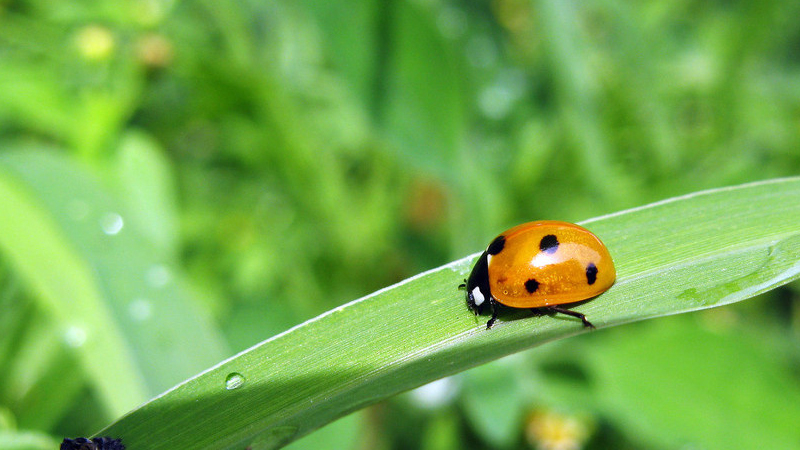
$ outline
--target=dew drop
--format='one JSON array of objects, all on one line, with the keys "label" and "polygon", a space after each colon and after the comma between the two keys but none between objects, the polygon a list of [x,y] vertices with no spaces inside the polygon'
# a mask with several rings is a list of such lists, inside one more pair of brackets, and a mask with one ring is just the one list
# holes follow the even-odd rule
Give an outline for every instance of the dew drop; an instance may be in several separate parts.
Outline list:
[{"label": "dew drop", "polygon": [[81,327],[76,326],[72,326],[67,328],[63,336],[64,340],[68,346],[75,348],[81,347],[85,343],[87,338],[87,334],[85,329]]},{"label": "dew drop", "polygon": [[145,279],[148,285],[154,288],[159,288],[163,287],[171,281],[172,275],[169,268],[164,265],[158,264],[150,267],[145,274]]},{"label": "dew drop", "polygon": [[150,300],[143,298],[137,298],[130,303],[128,309],[130,316],[136,321],[144,321],[148,319],[152,316],[152,304]]},{"label": "dew drop", "polygon": [[239,373],[233,372],[226,377],[225,384],[226,389],[231,390],[237,389],[242,386],[245,382],[245,377]]},{"label": "dew drop", "polygon": [[105,213],[100,219],[100,225],[103,232],[108,235],[116,235],[123,229],[124,223],[122,216],[116,213]]}]

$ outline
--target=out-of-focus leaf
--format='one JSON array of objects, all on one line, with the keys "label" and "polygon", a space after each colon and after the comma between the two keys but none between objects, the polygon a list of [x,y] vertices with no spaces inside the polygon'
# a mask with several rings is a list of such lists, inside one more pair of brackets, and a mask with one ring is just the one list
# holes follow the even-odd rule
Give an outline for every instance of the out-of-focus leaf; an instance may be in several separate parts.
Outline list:
[{"label": "out-of-focus leaf", "polygon": [[800,389],[787,363],[774,348],[770,348],[750,334],[728,330],[716,331],[699,326],[696,321],[672,319],[655,323],[648,327],[636,327],[631,335],[617,331],[592,342],[584,355],[585,370],[591,374],[591,386],[601,407],[620,428],[642,439],[651,439],[667,448],[692,447],[711,449],[795,448],[800,442],[800,427],[796,426],[800,413]]},{"label": "out-of-focus leaf", "polygon": [[59,443],[50,437],[36,432],[15,431],[7,430],[0,430],[0,447],[4,450],[52,450],[57,448]]},{"label": "out-of-focus leaf", "polygon": [[[180,274],[171,264],[169,256],[159,252],[138,230],[136,221],[130,220],[130,206],[112,197],[101,183],[83,168],[51,151],[25,150],[0,155],[0,181],[7,194],[2,196],[3,232],[0,242],[12,265],[35,290],[46,311],[51,312],[67,341],[81,357],[83,368],[104,395],[114,414],[119,415],[154,394],[219,360],[225,353],[221,337],[195,305]],[[140,211],[138,217],[148,217]]]},{"label": "out-of-focus leaf", "polygon": [[285,447],[288,450],[313,450],[326,448],[345,449],[349,449],[358,448],[359,438],[363,435],[362,428],[366,426],[363,413],[354,413],[338,420],[322,428],[316,432],[300,439]]},{"label": "out-of-focus leaf", "polygon": [[516,374],[510,364],[503,364],[509,360],[504,360],[493,365],[486,371],[473,373],[471,377],[467,378],[462,395],[464,411],[476,433],[481,436],[489,443],[498,448],[504,448],[513,444],[518,437],[516,431],[528,406],[525,402],[525,398],[509,387],[516,385]]},{"label": "out-of-focus leaf", "polygon": [[381,13],[389,15],[386,26],[390,29],[386,32],[389,46],[385,63],[388,76],[384,90],[385,96],[379,113],[383,118],[388,133],[402,149],[402,156],[413,159],[416,165],[438,170],[450,167],[465,138],[467,122],[466,106],[469,80],[465,78],[462,55],[455,51],[455,45],[447,40],[437,29],[431,13],[420,5],[412,2],[395,2]]},{"label": "out-of-focus leaf", "polygon": [[[56,320],[57,333],[63,336],[65,344],[76,353],[86,373],[112,415],[118,415],[146,399],[147,395],[144,381],[118,328],[114,326],[113,314],[104,300],[93,269],[65,235],[63,230],[37,196],[35,191],[5,164],[9,155],[3,155],[0,165],[0,209],[3,218],[0,222],[0,247],[11,265],[22,277],[35,294],[41,309]],[[23,163],[22,169],[36,169]]]},{"label": "out-of-focus leaf", "polygon": [[174,182],[168,162],[156,142],[143,132],[132,131],[124,135],[119,147],[116,165],[118,176],[118,187],[130,213],[130,217],[139,232],[151,242],[155,250],[166,256],[173,256],[176,251],[178,227],[175,212],[177,207],[174,189]]}]

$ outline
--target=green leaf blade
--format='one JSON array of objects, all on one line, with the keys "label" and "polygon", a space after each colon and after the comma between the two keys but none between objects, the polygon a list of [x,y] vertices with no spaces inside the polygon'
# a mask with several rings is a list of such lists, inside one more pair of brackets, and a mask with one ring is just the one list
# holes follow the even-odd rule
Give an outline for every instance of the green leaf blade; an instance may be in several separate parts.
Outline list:
[{"label": "green leaf blade", "polygon": [[[205,448],[277,448],[349,412],[433,380],[548,341],[584,332],[579,322],[567,317],[531,317],[524,312],[503,315],[492,330],[485,330],[486,317],[475,318],[466,308],[463,292],[455,288],[468,273],[475,255],[419,275],[333,310],[270,339],[198,375],[133,412],[101,433],[121,437],[130,449]],[[600,327],[711,307],[744,299],[800,278],[800,178],[788,178],[699,193],[592,220],[583,224],[599,235],[610,249],[618,270],[618,282],[604,295],[575,306]],[[234,372],[246,379],[237,389],[227,389],[225,379]]]}]

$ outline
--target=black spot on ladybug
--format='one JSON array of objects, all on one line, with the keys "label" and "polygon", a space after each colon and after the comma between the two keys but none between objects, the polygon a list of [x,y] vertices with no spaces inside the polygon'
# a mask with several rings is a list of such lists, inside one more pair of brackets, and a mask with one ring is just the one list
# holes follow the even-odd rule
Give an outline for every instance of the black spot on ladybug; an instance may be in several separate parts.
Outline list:
[{"label": "black spot on ladybug", "polygon": [[125,446],[122,444],[120,439],[113,439],[109,437],[98,437],[90,439],[79,437],[81,438],[71,439],[65,438],[60,445],[60,450],[125,450]]},{"label": "black spot on ladybug", "polygon": [[505,243],[505,237],[501,235],[494,239],[487,248],[486,252],[491,255],[495,255],[499,253],[503,250]]},{"label": "black spot on ladybug", "polygon": [[540,242],[540,250],[545,253],[552,254],[556,252],[559,246],[559,242],[556,236],[551,234],[552,235],[547,235],[542,238]]},{"label": "black spot on ladybug", "polygon": [[593,263],[589,263],[586,269],[586,275],[588,284],[591,285],[595,283],[596,281],[598,270],[595,264]]},{"label": "black spot on ladybug", "polygon": [[539,282],[534,279],[530,279],[525,282],[525,286],[526,290],[530,293],[532,293],[536,292],[539,286]]}]

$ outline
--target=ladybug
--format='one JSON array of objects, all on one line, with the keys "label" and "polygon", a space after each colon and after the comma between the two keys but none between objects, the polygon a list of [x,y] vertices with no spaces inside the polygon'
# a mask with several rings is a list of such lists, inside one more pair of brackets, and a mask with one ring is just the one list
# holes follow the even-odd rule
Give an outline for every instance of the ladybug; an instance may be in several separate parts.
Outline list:
[{"label": "ladybug", "polygon": [[122,444],[120,439],[115,439],[108,437],[98,437],[90,439],[81,437],[73,439],[65,438],[60,445],[60,450],[125,450],[125,446]]},{"label": "ladybug", "polygon": [[580,318],[585,327],[595,328],[583,314],[557,306],[595,297],[610,288],[615,281],[616,273],[612,259],[605,245],[590,231],[578,225],[559,221],[535,221],[516,226],[497,236],[478,259],[469,277],[459,288],[466,288],[466,298],[468,306],[477,316],[488,303],[492,315],[486,325],[487,329],[491,328],[497,318],[498,304],[516,308],[531,308],[538,312],[545,311],[564,314]]}]

